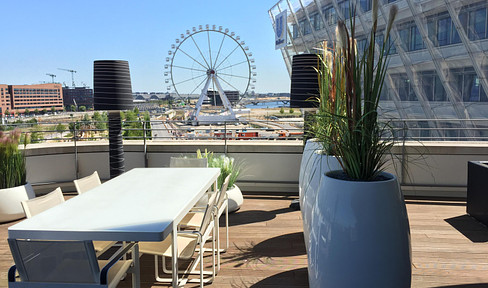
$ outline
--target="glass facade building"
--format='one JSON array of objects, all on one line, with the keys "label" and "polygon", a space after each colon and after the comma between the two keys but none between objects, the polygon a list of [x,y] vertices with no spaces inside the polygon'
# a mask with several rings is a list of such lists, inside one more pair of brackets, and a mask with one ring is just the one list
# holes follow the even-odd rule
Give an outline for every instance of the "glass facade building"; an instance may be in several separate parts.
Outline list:
[{"label": "glass facade building", "polygon": [[[446,0],[379,0],[378,33],[375,43],[382,43],[384,30],[391,5],[395,4],[399,9],[391,34],[390,62],[380,103],[381,113],[384,118],[408,120],[410,128],[427,128],[429,136],[438,137],[488,137],[487,122],[480,121],[488,119],[488,1]],[[336,19],[348,19],[355,12],[357,43],[360,51],[370,40],[367,33],[371,27],[371,0],[281,0],[268,11],[274,28],[275,16],[287,9],[287,45],[280,49],[290,74],[293,55],[305,53],[315,53],[325,39],[330,47],[335,39]]]}]

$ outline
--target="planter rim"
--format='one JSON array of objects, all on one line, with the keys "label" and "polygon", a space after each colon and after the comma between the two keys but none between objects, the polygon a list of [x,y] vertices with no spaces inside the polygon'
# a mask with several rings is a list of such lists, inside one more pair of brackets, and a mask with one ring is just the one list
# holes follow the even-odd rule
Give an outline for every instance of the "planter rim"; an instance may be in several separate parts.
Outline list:
[{"label": "planter rim", "polygon": [[484,160],[480,160],[482,161],[468,161],[474,164],[476,164],[482,166],[488,166],[488,161]]},{"label": "planter rim", "polygon": [[344,182],[353,183],[360,183],[365,185],[369,185],[379,183],[395,182],[397,181],[397,177],[393,174],[384,171],[379,173],[379,175],[383,175],[383,176],[388,178],[389,179],[374,181],[355,181],[349,180],[339,179],[329,176],[329,175],[334,173],[343,172],[342,170],[334,170],[325,173],[324,176],[332,181]]}]

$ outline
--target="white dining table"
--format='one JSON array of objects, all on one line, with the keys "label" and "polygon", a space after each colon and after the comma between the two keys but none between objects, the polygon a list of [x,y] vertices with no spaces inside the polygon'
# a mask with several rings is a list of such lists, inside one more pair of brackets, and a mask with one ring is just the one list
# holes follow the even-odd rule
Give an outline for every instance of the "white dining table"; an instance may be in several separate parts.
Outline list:
[{"label": "white dining table", "polygon": [[217,179],[220,173],[220,168],[135,168],[87,192],[72,198],[62,204],[47,210],[31,218],[27,219],[8,228],[8,239],[70,240],[97,240],[120,241],[163,241],[167,236],[172,235],[172,269],[173,287],[178,287],[178,281],[177,238],[177,225],[210,187],[216,189]]}]

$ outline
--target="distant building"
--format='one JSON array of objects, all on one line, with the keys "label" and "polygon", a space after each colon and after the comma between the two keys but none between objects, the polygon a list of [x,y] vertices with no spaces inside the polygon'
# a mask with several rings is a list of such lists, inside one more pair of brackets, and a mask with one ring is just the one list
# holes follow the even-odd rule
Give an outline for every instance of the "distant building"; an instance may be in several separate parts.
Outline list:
[{"label": "distant building", "polygon": [[[207,103],[217,106],[223,106],[222,101],[217,91],[209,90],[207,91],[207,95],[209,102]],[[225,94],[228,99],[231,103],[232,105],[236,104],[239,100],[239,91],[224,91]]]},{"label": "distant building", "polygon": [[87,109],[93,107],[94,103],[93,93],[93,89],[85,87],[63,87],[64,105],[67,109],[72,105],[79,107],[84,105]]},{"label": "distant building", "polygon": [[[63,92],[61,84],[55,83],[47,83],[49,84],[26,85],[8,85],[8,92],[10,95],[10,109],[11,113],[24,113],[26,109],[33,111],[37,108],[40,112],[45,109],[49,111],[54,107],[55,110],[62,111],[63,109]],[[1,89],[0,94],[1,96]]]},{"label": "distant building", "polygon": [[2,116],[6,114],[11,112],[11,106],[10,95],[8,89],[8,85],[2,84],[0,84],[0,113]]}]

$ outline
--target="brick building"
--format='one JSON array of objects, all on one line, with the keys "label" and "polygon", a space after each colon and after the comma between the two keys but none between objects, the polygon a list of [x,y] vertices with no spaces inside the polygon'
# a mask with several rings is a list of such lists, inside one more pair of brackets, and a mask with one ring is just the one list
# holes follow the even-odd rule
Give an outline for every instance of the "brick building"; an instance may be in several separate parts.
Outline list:
[{"label": "brick building", "polygon": [[[47,83],[49,84],[25,85],[8,85],[8,92],[10,99],[10,106],[8,110],[11,113],[24,113],[25,109],[32,111],[37,109],[41,111],[45,109],[49,111],[53,108],[58,111],[63,111],[63,93],[61,84],[55,83]],[[0,85],[0,89],[2,89],[7,85],[3,85],[3,88]],[[2,92],[0,91],[0,98]]]}]

